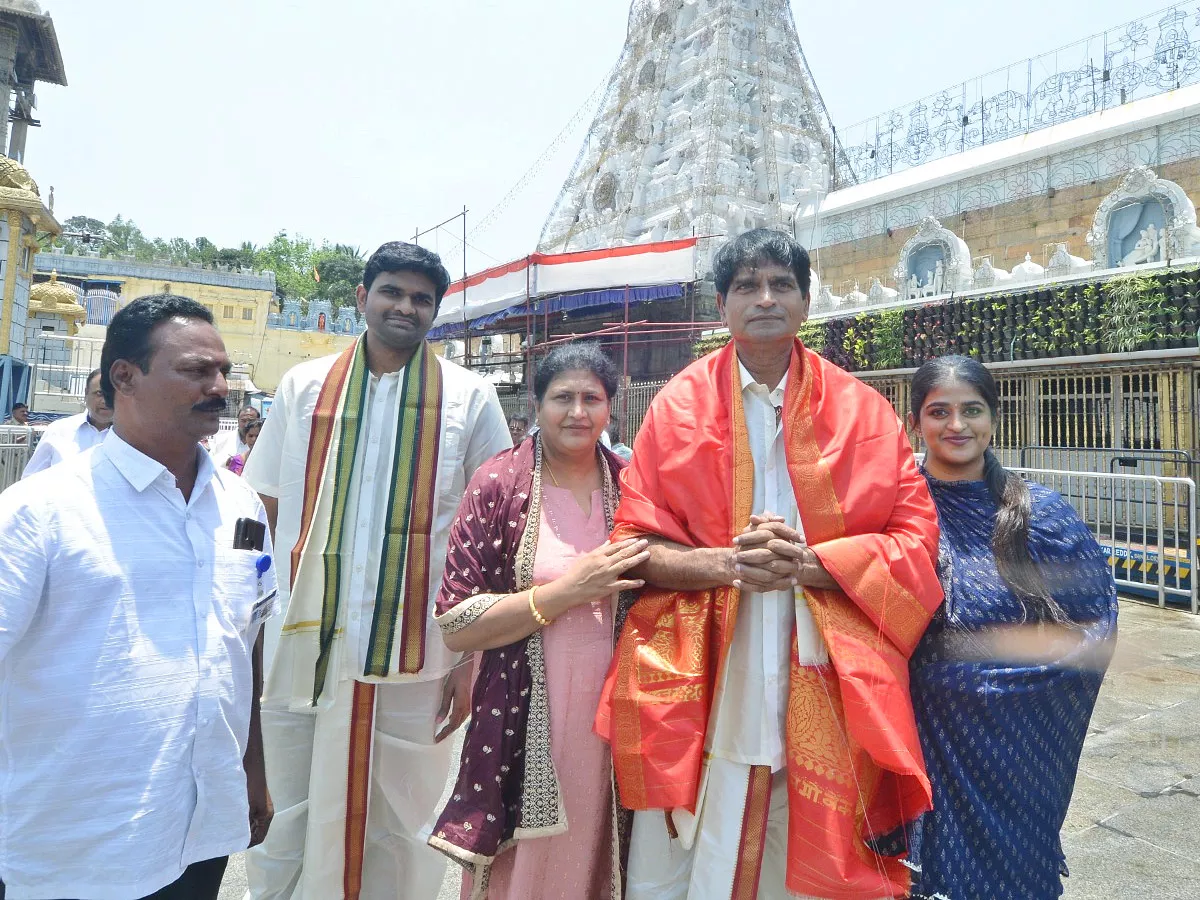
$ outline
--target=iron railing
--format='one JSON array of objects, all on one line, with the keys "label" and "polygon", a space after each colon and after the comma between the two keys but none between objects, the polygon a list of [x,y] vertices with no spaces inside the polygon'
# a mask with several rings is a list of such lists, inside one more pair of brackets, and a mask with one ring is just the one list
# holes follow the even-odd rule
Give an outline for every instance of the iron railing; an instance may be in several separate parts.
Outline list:
[{"label": "iron railing", "polygon": [[1013,468],[1024,477],[1054,489],[1070,502],[1107,553],[1115,582],[1122,589],[1151,594],[1161,607],[1172,601],[1186,603],[1193,614],[1200,612],[1196,578],[1192,570],[1197,556],[1196,487],[1192,479],[1099,472],[1077,472],[1047,469]]},{"label": "iron railing", "polygon": [[6,425],[0,427],[0,491],[5,490],[20,479],[40,435],[38,431],[28,426]]},{"label": "iron railing", "polygon": [[1105,32],[965,82],[838,131],[841,148],[836,160],[837,184],[863,183],[938,159],[1200,82],[1200,36],[1194,6],[1180,4],[1152,13]]}]

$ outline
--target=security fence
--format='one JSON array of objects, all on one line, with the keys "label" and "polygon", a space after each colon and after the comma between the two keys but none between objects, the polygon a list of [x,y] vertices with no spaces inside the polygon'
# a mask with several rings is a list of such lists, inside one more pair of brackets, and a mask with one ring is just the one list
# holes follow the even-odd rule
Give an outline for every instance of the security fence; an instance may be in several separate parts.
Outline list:
[{"label": "security fence", "polygon": [[1107,554],[1117,587],[1151,595],[1163,607],[1170,601],[1186,603],[1193,614],[1200,612],[1194,566],[1197,554],[1196,507],[1196,483],[1188,478],[1125,474],[1110,472],[1077,472],[1045,469],[1013,468],[1024,477],[1054,489],[1072,504]]},{"label": "security fence", "polygon": [[31,395],[29,400],[32,410],[75,413],[83,410],[88,375],[99,367],[103,340],[46,332],[36,336],[31,360]]},{"label": "security fence", "polygon": [[39,432],[30,427],[13,425],[0,426],[0,491],[4,490],[19,480],[39,437]]}]

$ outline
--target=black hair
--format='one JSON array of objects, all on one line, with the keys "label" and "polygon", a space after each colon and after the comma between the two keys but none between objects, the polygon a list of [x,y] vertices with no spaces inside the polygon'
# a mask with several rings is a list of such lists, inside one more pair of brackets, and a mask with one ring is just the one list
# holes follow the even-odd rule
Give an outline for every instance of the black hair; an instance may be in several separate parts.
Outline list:
[{"label": "black hair", "polygon": [[246,433],[248,434],[251,429],[257,429],[261,430],[265,423],[265,422],[261,417],[246,425]]},{"label": "black hair", "polygon": [[618,386],[618,375],[614,362],[593,343],[569,343],[553,348],[538,365],[534,379],[534,393],[538,403],[542,402],[549,386],[554,379],[565,372],[580,370],[585,370],[596,376],[603,386],[609,401],[615,398]]},{"label": "black hair", "polygon": [[438,307],[449,286],[450,277],[439,255],[421,246],[393,240],[382,245],[369,258],[364,269],[362,281],[365,290],[369,292],[374,281],[381,273],[409,271],[424,275],[432,281],[435,287],[435,300]]},{"label": "black hair", "polygon": [[727,293],[734,278],[741,268],[757,266],[767,262],[773,262],[791,269],[803,293],[808,295],[811,283],[811,267],[808,252],[787,233],[774,229],[760,228],[745,232],[725,243],[716,253],[713,263],[716,291],[723,296]]},{"label": "black hair", "polygon": [[28,405],[26,403],[18,401],[12,405],[12,410],[15,411],[19,409],[28,409]]},{"label": "black hair", "polygon": [[101,355],[101,388],[107,405],[114,409],[115,391],[111,376],[112,365],[118,360],[126,360],[135,363],[144,372],[148,372],[155,348],[152,341],[152,331],[159,324],[172,318],[197,319],[211,325],[214,321],[212,314],[205,306],[190,298],[172,294],[156,294],[135,299],[114,315],[108,327]]},{"label": "black hair", "polygon": [[530,419],[528,415],[520,413],[515,413],[508,417],[508,423],[517,422],[521,422],[528,426]]},{"label": "black hair", "polygon": [[[1038,620],[1064,623],[1067,618],[1061,607],[1050,594],[1040,571],[1029,552],[1028,544],[1032,505],[1029,489],[1023,478],[1004,468],[990,446],[984,455],[984,480],[998,507],[992,538],[992,548],[1000,576]],[[923,406],[931,390],[958,380],[975,390],[984,401],[995,420],[999,413],[999,394],[993,375],[976,359],[957,355],[951,355],[926,361],[916,372],[911,383],[911,410],[914,420],[919,423]]]},{"label": "black hair", "polygon": [[96,368],[89,373],[85,381],[85,391],[88,385],[90,385],[93,379],[101,375],[103,370],[100,368]]}]

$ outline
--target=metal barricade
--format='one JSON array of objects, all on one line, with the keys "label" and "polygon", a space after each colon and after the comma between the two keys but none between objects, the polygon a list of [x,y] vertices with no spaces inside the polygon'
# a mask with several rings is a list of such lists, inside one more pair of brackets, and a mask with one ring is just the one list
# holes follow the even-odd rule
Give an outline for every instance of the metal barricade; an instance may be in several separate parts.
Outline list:
[{"label": "metal barricade", "polygon": [[1178,449],[1091,447],[1074,447],[1027,445],[1019,448],[1019,466],[1040,469],[1082,471],[1105,471],[1162,476],[1200,478],[1200,464],[1189,451]]},{"label": "metal barricade", "polygon": [[38,438],[38,433],[32,427],[13,425],[0,426],[0,491],[5,490],[20,479]]},{"label": "metal barricade", "polygon": [[104,340],[100,339],[47,332],[36,336],[33,355],[30,360],[32,365],[30,403],[32,410],[75,413],[83,409],[88,375],[99,366]]},{"label": "metal barricade", "polygon": [[1155,597],[1160,608],[1170,600],[1186,602],[1193,614],[1200,613],[1196,577],[1193,570],[1197,555],[1196,486],[1191,478],[1099,472],[1088,472],[1014,467],[1010,470],[1059,492],[1077,511],[1106,552],[1117,587]]}]

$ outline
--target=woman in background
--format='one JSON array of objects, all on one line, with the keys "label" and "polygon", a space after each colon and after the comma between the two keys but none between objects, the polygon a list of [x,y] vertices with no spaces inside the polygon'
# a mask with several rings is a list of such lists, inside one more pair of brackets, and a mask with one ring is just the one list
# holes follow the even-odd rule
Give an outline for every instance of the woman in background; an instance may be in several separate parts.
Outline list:
[{"label": "woman in background", "polygon": [[913,378],[908,426],[920,433],[926,448],[924,472],[938,512],[941,534],[939,571],[946,600],[911,660],[913,702],[934,797],[933,810],[916,823],[909,854],[915,866],[913,898],[1024,900],[1060,897],[1066,868],[1059,835],[1070,801],[1083,742],[1116,635],[1117,595],[1106,555],[1070,504],[1056,492],[1005,470],[990,448],[998,415],[998,392],[991,374],[976,360],[954,355],[925,363]]},{"label": "woman in background", "polygon": [[264,421],[260,418],[246,426],[244,439],[247,448],[243,453],[232,456],[226,463],[226,467],[234,473],[240,475],[261,431]]}]

